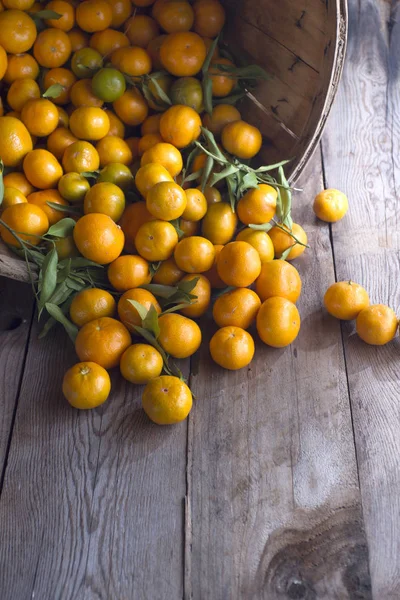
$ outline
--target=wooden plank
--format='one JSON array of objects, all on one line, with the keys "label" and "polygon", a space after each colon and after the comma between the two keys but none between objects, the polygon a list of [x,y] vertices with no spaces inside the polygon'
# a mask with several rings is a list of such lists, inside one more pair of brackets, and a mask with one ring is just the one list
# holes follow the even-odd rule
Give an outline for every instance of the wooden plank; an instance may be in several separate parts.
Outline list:
[{"label": "wooden plank", "polygon": [[365,599],[370,598],[367,552],[362,520],[352,429],[339,323],[327,318],[321,306],[322,293],[335,278],[328,226],[313,220],[310,200],[322,187],[320,160],[316,156],[302,179],[304,194],[297,196],[294,214],[306,227],[312,248],[297,262],[305,289],[298,305],[302,316],[302,327],[298,340],[286,350],[275,350],[258,343],[255,359],[248,369],[237,372],[226,372],[212,364],[206,346],[202,350],[197,371],[192,372],[191,384],[198,399],[190,419],[188,479],[189,483],[187,561],[185,594],[187,598],[237,599],[242,598],[277,600],[283,598],[347,599],[359,597]]},{"label": "wooden plank", "polygon": [[141,408],[141,388],[125,384],[117,372],[113,375],[113,394],[104,406],[90,412],[80,412],[70,408],[62,396],[60,387],[64,370],[76,361],[72,345],[59,330],[44,341],[37,341],[35,327],[28,354],[0,508],[2,531],[0,543],[0,597],[4,600],[28,598],[61,598],[65,600],[143,598],[160,600],[183,597],[183,502],[186,490],[185,476],[187,424],[162,428],[149,423]]},{"label": "wooden plank", "polygon": [[13,423],[14,413],[18,399],[20,382],[23,372],[26,350],[29,338],[34,302],[27,285],[9,280],[4,278],[0,278],[0,412],[1,416],[0,423],[0,468],[1,480],[7,455],[8,447]]},{"label": "wooden plank", "polygon": [[[381,0],[351,0],[349,4],[351,32],[346,66],[340,91],[323,140],[323,150],[327,185],[339,188],[348,193],[350,200],[349,215],[332,229],[338,279],[355,279],[369,290],[372,303],[385,302],[399,312],[400,292],[398,284],[400,243],[398,218],[400,207],[398,193],[400,177],[399,142],[399,122],[400,100],[398,77],[400,66],[400,3]],[[368,347],[353,335],[353,324],[344,324],[343,328],[365,523],[370,553],[370,561],[373,590],[375,599],[393,600],[400,598],[400,459],[400,418],[398,380],[398,366],[399,346],[397,341],[383,348]]]}]

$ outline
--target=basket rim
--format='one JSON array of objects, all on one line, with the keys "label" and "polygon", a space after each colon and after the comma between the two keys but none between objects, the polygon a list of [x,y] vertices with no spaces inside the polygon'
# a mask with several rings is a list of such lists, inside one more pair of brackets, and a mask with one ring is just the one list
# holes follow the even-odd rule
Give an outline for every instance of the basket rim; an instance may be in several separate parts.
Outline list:
[{"label": "basket rim", "polygon": [[336,4],[336,26],[335,47],[328,89],[320,117],[316,126],[313,134],[301,157],[293,170],[288,177],[289,183],[294,183],[299,177],[314,153],[320,141],[327,120],[337,93],[343,70],[346,55],[348,32],[348,0],[335,0]]}]

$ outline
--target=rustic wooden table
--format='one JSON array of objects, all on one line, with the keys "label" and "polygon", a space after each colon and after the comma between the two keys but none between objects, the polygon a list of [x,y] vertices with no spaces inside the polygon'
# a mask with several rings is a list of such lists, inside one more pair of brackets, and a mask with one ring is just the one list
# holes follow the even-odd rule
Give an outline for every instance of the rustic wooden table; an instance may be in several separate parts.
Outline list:
[{"label": "rustic wooden table", "polygon": [[[115,379],[113,396],[103,408],[87,413],[71,410],[60,394],[63,371],[75,361],[73,348],[60,330],[46,341],[40,341],[29,287],[2,279],[0,286],[0,457],[1,471],[0,526],[0,599],[5,600],[93,600],[262,599],[400,599],[400,443],[399,340],[383,348],[368,347],[353,335],[353,325],[332,320],[320,306],[324,291],[334,280],[351,278],[367,287],[373,302],[383,302],[399,309],[399,206],[396,194],[400,181],[400,2],[396,0],[350,0],[350,34],[347,61],[340,92],[320,147],[301,181],[305,193],[298,195],[294,211],[309,233],[311,248],[298,262],[305,288],[299,304],[303,323],[298,340],[284,352],[259,345],[251,369],[229,374],[211,364],[206,347],[185,368],[198,401],[187,423],[164,429],[151,424],[140,409],[140,390]],[[312,198],[324,185],[342,189],[349,194],[351,209],[346,219],[331,228],[313,218]]]}]

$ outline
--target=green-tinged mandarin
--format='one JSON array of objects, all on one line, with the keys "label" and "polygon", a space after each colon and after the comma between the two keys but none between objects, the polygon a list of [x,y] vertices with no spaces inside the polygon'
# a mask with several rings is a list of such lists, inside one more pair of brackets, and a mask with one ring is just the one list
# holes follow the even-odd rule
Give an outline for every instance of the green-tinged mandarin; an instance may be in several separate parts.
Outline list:
[{"label": "green-tinged mandarin", "polygon": [[122,73],[116,69],[112,68],[102,68],[94,76],[92,80],[92,89],[95,95],[106,102],[113,102],[122,96],[126,89],[126,84],[125,79]]}]

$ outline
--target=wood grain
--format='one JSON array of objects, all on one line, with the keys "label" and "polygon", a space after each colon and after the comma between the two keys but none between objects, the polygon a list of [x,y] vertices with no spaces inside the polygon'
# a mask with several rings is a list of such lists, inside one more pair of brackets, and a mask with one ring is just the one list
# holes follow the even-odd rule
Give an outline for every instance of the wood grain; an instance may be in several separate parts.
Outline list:
[{"label": "wood grain", "polygon": [[[352,279],[366,286],[373,303],[387,303],[398,311],[400,303],[399,274],[399,215],[400,207],[398,193],[400,173],[399,150],[399,122],[400,100],[399,84],[400,54],[400,6],[398,1],[368,0],[361,2],[351,0],[349,50],[340,93],[323,140],[323,149],[327,186],[338,187],[349,194],[350,210],[346,218],[332,228],[332,232],[338,279]],[[398,379],[399,340],[383,348],[368,347],[353,335],[353,324],[343,328],[363,505],[369,547],[374,598],[392,600],[400,598],[400,498],[400,417]]]},{"label": "wood grain", "polygon": [[18,400],[20,382],[23,372],[26,352],[31,325],[34,302],[30,290],[26,285],[19,282],[13,282],[4,278],[0,278],[0,405],[1,409],[0,430],[0,478],[1,480],[7,456],[8,445],[12,429],[14,414]]},{"label": "wood grain", "polygon": [[80,412],[69,407],[61,393],[61,383],[64,370],[76,361],[72,347],[65,335],[58,331],[44,341],[37,341],[35,327],[28,353],[0,507],[2,530],[0,542],[0,597],[4,600],[29,598],[75,600],[148,598],[152,600],[169,600],[182,597],[183,581],[183,543],[186,449],[186,424],[162,428],[150,423],[142,411],[140,402],[141,388],[125,384],[117,372],[113,376],[113,394],[104,406],[92,411]]},{"label": "wood grain", "polygon": [[310,200],[322,187],[321,166],[317,156],[303,176],[304,193],[297,197],[294,212],[307,227],[311,248],[297,263],[304,282],[304,290],[299,306],[302,317],[302,327],[298,340],[287,350],[275,350],[258,343],[255,360],[248,369],[227,373],[211,363],[207,348],[203,346],[197,370],[192,370],[191,383],[198,400],[190,418],[189,441],[189,529],[192,533],[188,555],[191,563],[187,571],[186,597],[222,599],[249,598],[275,600],[283,598],[331,599],[370,598],[367,551],[363,527],[348,396],[339,323],[328,319],[321,306],[323,291],[335,279],[328,227],[313,221]]}]

